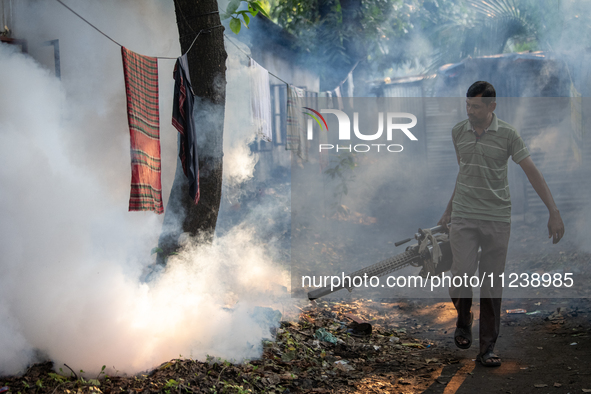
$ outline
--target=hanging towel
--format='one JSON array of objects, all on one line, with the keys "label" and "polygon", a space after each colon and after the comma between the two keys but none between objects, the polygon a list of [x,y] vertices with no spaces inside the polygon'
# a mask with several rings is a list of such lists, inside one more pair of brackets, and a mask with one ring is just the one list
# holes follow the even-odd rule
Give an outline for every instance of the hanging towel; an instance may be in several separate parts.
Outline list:
[{"label": "hanging towel", "polygon": [[265,141],[272,142],[272,122],[271,105],[270,90],[269,75],[268,71],[261,66],[252,59],[250,59],[250,75],[251,97],[252,119],[258,135]]},{"label": "hanging towel", "polygon": [[287,94],[288,92],[287,105],[287,133],[286,150],[295,150],[299,157],[304,160],[308,159],[307,145],[304,133],[305,124],[303,117],[304,98],[305,94],[304,90],[288,84]]},{"label": "hanging towel", "polygon": [[[320,92],[319,95],[320,100],[319,101],[322,105],[326,105],[328,110],[334,108],[332,100],[332,92],[327,91],[325,92]],[[320,171],[321,173],[328,167],[329,163],[329,157],[328,150],[324,149],[319,152],[319,157]],[[322,128],[319,131],[319,148],[321,144],[328,144],[328,131]]]},{"label": "hanging towel", "polygon": [[338,109],[342,111],[343,111],[344,107],[342,99],[341,88],[339,85],[334,91],[334,98],[335,96],[338,104]]},{"label": "hanging towel", "polygon": [[131,165],[132,173],[129,211],[138,211],[151,210],[160,215],[163,211],[161,192],[161,162],[159,133],[158,74],[157,59],[140,55],[122,47],[122,54],[127,102],[127,109],[131,146]]},{"label": "hanging towel", "polygon": [[347,95],[349,98],[349,106],[354,109],[354,86],[353,73],[352,71],[348,74],[347,81]]},{"label": "hanging towel", "polygon": [[354,87],[353,72],[350,72],[347,77],[346,81],[347,85],[347,96],[351,97],[351,99],[354,95]]},{"label": "hanging towel", "polygon": [[321,101],[324,102],[325,102],[327,106],[327,109],[332,109],[334,108],[333,101],[333,96],[331,91],[327,91],[325,92],[321,92],[319,93],[319,97],[324,99],[326,99]]},{"label": "hanging towel", "polygon": [[199,180],[199,168],[196,138],[196,133],[193,114],[194,99],[195,95],[193,91],[190,79],[187,55],[185,54],[177,59],[173,73],[175,82],[173,99],[172,122],[173,126],[179,131],[180,135],[179,157],[182,164],[183,171],[189,182],[189,194],[196,205],[200,199]]}]

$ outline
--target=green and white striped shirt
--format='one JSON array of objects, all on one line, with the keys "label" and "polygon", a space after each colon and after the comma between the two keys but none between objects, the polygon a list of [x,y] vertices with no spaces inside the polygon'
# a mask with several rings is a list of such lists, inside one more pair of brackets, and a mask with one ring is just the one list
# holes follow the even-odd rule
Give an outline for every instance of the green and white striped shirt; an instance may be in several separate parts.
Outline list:
[{"label": "green and white striped shirt", "polygon": [[507,222],[511,222],[511,205],[507,173],[508,160],[511,156],[514,162],[518,163],[530,155],[524,143],[514,127],[499,119],[493,113],[493,119],[488,129],[478,139],[468,120],[458,123],[452,130],[452,137],[456,153],[460,160],[460,167],[452,207],[452,217]]}]

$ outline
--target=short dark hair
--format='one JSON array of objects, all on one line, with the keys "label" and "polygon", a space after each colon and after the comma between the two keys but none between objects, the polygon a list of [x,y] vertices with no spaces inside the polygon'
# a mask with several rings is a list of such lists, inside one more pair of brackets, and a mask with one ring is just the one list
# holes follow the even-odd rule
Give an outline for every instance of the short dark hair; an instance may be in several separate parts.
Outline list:
[{"label": "short dark hair", "polygon": [[479,95],[483,98],[482,101],[488,105],[496,101],[496,92],[492,84],[485,81],[477,81],[469,87],[467,92],[466,97],[475,97]]}]

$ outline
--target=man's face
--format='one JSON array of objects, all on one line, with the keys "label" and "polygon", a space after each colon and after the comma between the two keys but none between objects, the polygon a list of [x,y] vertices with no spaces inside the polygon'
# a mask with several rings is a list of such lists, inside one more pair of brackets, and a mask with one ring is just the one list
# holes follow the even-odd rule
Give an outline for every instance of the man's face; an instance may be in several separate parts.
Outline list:
[{"label": "man's face", "polygon": [[474,97],[470,97],[466,99],[466,108],[468,117],[472,125],[482,125],[486,123],[490,118],[493,112],[496,107],[496,103],[491,103],[487,105],[482,99],[481,95]]}]

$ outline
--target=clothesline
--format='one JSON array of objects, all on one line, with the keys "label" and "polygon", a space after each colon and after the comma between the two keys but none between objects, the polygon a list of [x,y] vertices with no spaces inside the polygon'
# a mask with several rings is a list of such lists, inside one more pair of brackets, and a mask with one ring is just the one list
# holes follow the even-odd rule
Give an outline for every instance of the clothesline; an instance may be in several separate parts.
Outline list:
[{"label": "clothesline", "polygon": [[[254,60],[250,55],[241,48],[228,36],[224,33],[224,37],[246,56],[251,60]],[[287,85],[291,84],[287,82],[278,76],[268,71],[268,73],[274,77]],[[337,88],[339,88],[343,85],[346,80],[346,79],[338,85]],[[354,68],[358,65],[356,64]],[[312,92],[315,93],[319,93],[317,92]]]},{"label": "clothesline", "polygon": [[[111,41],[122,48],[124,46],[118,42],[98,28],[82,16],[60,0],[55,0],[60,4],[97,31]],[[223,27],[223,25],[219,25],[206,29],[202,29],[198,32],[197,32],[195,37],[188,49],[184,54],[187,54],[192,48],[197,39],[201,33],[209,33],[212,29],[216,28]],[[224,36],[239,50],[246,56],[253,61],[254,59],[235,43],[229,36],[224,33]],[[269,72],[269,74],[287,85],[291,85],[289,83],[273,73]],[[156,56],[157,59],[176,60],[178,57],[168,57]],[[219,11],[215,11],[207,13],[197,16],[202,16],[214,14],[219,13]],[[191,31],[195,32],[187,22],[185,18],[183,13],[181,12],[183,18],[189,27]],[[342,81],[338,87],[341,87],[345,81]]]},{"label": "clothesline", "polygon": [[[75,15],[85,22],[90,26],[110,40],[114,43],[123,48],[123,45],[118,42],[99,29],[75,11],[60,0],[55,0]],[[223,27],[223,25],[218,25],[213,27],[201,30],[197,33],[195,38],[191,44],[189,48],[185,53],[186,54],[191,50],[194,44],[201,33],[209,33],[213,28]],[[179,57],[160,57],[158,56],[154,58],[161,59],[175,60]],[[208,13],[202,15],[208,15],[217,13],[220,11],[215,11]]]},{"label": "clothesline", "polygon": [[[247,53],[235,43],[234,44],[233,40],[224,33],[224,35],[228,40],[230,42],[247,57],[252,60],[255,60]],[[268,73],[277,79],[286,84],[288,85],[290,84],[276,75],[268,71]]]},{"label": "clothesline", "polygon": [[[158,77],[158,66],[157,59],[169,59],[177,61],[174,72],[175,86],[172,123],[183,137],[180,146],[179,156],[183,166],[183,170],[190,183],[189,192],[196,205],[199,199],[199,169],[195,133],[191,116],[193,95],[188,68],[187,54],[192,48],[200,34],[223,25],[200,30],[185,53],[180,57],[148,57],[131,51],[95,26],[60,0],[55,0],[83,21],[121,48],[124,73],[131,152],[131,166],[132,172],[129,205],[129,211],[153,211],[159,214],[164,212],[162,197],[160,132]],[[304,160],[308,160],[308,145],[301,127],[303,123],[300,101],[304,96],[304,90],[293,86],[256,63],[254,59],[224,33],[225,37],[251,60],[251,103],[253,110],[253,120],[258,133],[266,141],[272,140],[269,74],[286,84],[288,88],[287,97],[287,137],[286,150],[293,150]],[[179,5],[178,10],[191,31],[195,33],[184,16]]]}]

